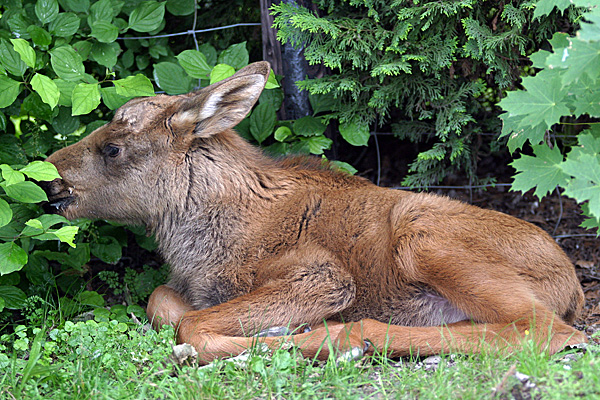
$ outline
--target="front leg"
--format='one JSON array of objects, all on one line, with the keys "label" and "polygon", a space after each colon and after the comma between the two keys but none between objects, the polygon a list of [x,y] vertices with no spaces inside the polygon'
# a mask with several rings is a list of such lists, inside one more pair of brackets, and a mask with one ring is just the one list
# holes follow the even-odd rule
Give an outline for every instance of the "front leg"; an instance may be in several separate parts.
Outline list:
[{"label": "front leg", "polygon": [[[293,329],[303,324],[318,325],[328,318],[344,310],[354,301],[356,290],[352,276],[347,272],[331,257],[324,257],[325,252],[316,249],[310,251],[294,252],[280,258],[269,265],[263,265],[257,276],[266,276],[271,271],[264,268],[271,268],[277,279],[263,279],[263,283],[248,293],[221,304],[201,310],[187,311],[183,316],[177,332],[177,342],[192,344],[206,361],[212,358],[229,356],[238,354],[251,344],[256,338],[246,338],[274,326],[286,326]],[[272,342],[280,339],[261,337],[260,341]]]}]

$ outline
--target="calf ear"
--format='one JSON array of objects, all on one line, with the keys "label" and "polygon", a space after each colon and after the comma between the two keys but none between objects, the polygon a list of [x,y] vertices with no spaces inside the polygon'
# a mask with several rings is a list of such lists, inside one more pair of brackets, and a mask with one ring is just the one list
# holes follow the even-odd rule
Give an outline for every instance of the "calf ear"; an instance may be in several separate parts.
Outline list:
[{"label": "calf ear", "polygon": [[228,78],[207,87],[198,92],[186,95],[179,109],[170,119],[170,123],[175,132],[191,132],[198,137],[208,137],[233,127],[239,123],[249,112],[258,99],[267,81],[270,71],[270,66],[268,62],[258,62],[247,66]]}]

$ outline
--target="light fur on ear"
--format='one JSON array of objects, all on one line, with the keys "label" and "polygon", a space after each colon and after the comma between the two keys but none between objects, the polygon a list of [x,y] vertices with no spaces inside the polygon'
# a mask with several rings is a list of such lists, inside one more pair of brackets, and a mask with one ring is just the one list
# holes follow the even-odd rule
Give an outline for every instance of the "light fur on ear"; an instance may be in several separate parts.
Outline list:
[{"label": "light fur on ear", "polygon": [[172,128],[177,132],[193,133],[196,137],[208,137],[233,127],[239,123],[249,112],[258,99],[267,81],[270,71],[270,65],[266,62],[257,62],[249,65],[230,77],[207,87],[195,93],[186,95],[179,111],[174,114],[170,120]]}]

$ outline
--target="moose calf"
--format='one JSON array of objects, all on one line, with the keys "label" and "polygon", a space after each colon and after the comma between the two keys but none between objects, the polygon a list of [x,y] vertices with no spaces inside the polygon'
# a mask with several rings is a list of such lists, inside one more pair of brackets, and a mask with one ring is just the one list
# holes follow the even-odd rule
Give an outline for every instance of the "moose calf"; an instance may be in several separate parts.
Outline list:
[{"label": "moose calf", "polygon": [[[175,325],[178,341],[194,345],[202,362],[237,354],[259,340],[274,348],[289,340],[307,356],[327,357],[329,348],[360,353],[386,350],[389,356],[481,351],[484,346],[511,351],[529,336],[551,354],[570,344],[586,342],[585,335],[570,326],[583,305],[583,294],[571,262],[549,235],[533,225],[498,212],[483,209],[435,195],[379,188],[367,180],[330,169],[319,161],[296,157],[273,160],[238,136],[233,129],[253,107],[265,85],[271,67],[264,61],[246,67],[231,77],[199,91],[179,96],[160,95],[132,100],[118,110],[112,121],[78,142],[51,155],[48,160],[56,166],[62,178],[48,184],[49,203],[67,218],[98,218],[145,226],[156,236],[160,251],[172,269],[168,284],[158,287],[150,297],[147,313],[156,328],[165,323]],[[274,332],[280,336],[256,337],[258,332]],[[297,335],[288,335],[289,330],[309,326]]]}]

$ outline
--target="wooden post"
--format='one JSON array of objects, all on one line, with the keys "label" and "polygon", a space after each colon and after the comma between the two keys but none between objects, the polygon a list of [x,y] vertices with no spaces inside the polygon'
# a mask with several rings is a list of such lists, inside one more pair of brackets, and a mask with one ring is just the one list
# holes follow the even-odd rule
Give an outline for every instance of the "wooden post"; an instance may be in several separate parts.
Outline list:
[{"label": "wooden post", "polygon": [[263,59],[270,62],[273,70],[278,75],[284,75],[282,63],[281,46],[276,37],[276,30],[272,28],[273,22],[273,17],[270,13],[269,8],[273,2],[273,0],[260,0],[261,20],[262,35],[263,55]]}]

